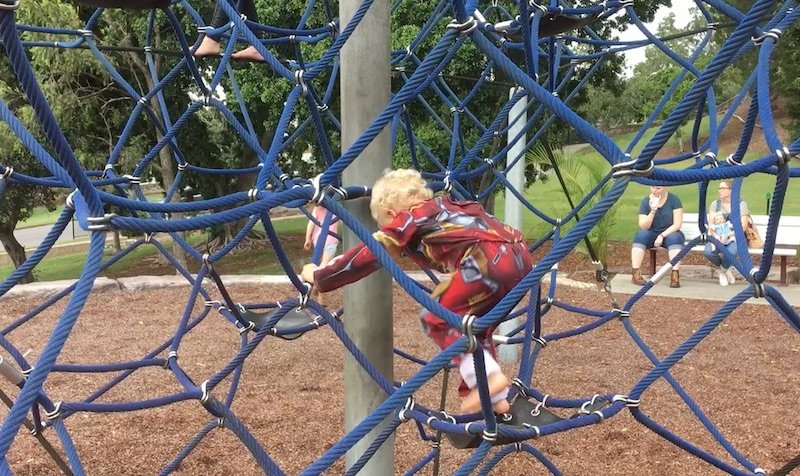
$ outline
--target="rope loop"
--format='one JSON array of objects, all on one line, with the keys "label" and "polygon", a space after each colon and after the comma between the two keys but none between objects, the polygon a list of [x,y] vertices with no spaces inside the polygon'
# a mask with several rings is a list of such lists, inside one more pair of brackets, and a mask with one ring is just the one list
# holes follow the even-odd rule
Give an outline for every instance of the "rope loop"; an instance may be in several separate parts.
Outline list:
[{"label": "rope loop", "polygon": [[473,325],[476,318],[476,316],[471,314],[466,314],[462,319],[462,331],[464,335],[468,340],[468,347],[466,351],[467,352],[471,353],[476,351],[478,347],[478,341],[474,333]]}]

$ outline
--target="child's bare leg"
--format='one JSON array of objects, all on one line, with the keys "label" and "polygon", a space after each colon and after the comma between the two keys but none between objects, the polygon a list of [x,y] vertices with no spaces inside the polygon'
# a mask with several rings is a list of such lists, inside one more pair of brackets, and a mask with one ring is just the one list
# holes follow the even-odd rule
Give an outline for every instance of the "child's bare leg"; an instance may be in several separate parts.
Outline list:
[{"label": "child's bare leg", "polygon": [[[493,410],[497,413],[505,413],[509,410],[510,406],[506,398],[508,393],[509,381],[496,361],[487,351],[483,350],[483,352],[489,392],[493,405]],[[463,355],[459,370],[462,377],[471,391],[462,401],[461,406],[461,411],[467,413],[473,413],[481,410],[481,406],[480,397],[475,374],[474,359],[472,354]]]},{"label": "child's bare leg", "polygon": [[[493,398],[507,392],[509,385],[508,379],[501,373],[495,373],[488,376],[489,393]],[[465,413],[473,413],[481,410],[481,405],[478,387],[472,389],[468,395],[461,401],[461,411]],[[495,403],[493,403],[493,411],[498,414],[508,412],[510,408],[508,401],[503,396]],[[492,398],[493,402],[496,399]]]}]

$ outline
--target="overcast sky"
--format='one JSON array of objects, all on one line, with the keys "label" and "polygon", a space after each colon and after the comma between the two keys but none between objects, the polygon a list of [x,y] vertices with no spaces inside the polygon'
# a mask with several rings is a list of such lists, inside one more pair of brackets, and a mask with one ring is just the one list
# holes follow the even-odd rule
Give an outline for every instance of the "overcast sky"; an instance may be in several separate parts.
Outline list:
[{"label": "overcast sky", "polygon": [[[675,14],[676,18],[676,26],[680,28],[686,26],[691,19],[691,12],[685,3],[682,7],[661,7],[657,12],[654,21],[646,24],[649,29],[654,32],[657,28],[658,24],[671,12]],[[629,69],[641,62],[645,60],[645,47],[627,51],[624,53],[626,58]],[[644,35],[636,26],[631,26],[630,28],[619,35],[621,40],[631,41],[645,39]],[[686,0],[681,0],[681,4]]]}]

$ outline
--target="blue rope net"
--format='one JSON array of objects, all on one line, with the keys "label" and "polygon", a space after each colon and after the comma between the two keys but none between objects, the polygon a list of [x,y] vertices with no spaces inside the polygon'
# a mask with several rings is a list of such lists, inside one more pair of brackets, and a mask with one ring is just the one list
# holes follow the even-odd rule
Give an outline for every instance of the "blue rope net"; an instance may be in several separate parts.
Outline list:
[{"label": "blue rope net", "polygon": [[[540,461],[553,475],[561,472],[530,440],[598,423],[627,409],[636,420],[684,450],[731,475],[764,472],[731,445],[669,371],[748,298],[763,298],[798,332],[800,316],[767,281],[788,182],[800,173],[789,161],[800,149],[800,141],[782,142],[775,129],[770,100],[770,69],[775,43],[800,15],[792,1],[759,0],[745,13],[717,0],[696,3],[709,26],[696,34],[698,47],[689,58],[680,57],[641,23],[629,1],[611,0],[578,7],[565,2],[505,4],[441,0],[406,47],[392,52],[394,90],[389,104],[357,141],[340,155],[335,153],[340,121],[331,107],[339,71],[338,54],[373,2],[364,0],[348,24],[339,24],[327,2],[312,2],[292,26],[258,24],[242,16],[226,0],[218,3],[230,21],[216,30],[208,26],[190,1],[172,2],[167,8],[130,13],[148,21],[148,35],[140,53],[152,71],[147,90],[120,75],[109,55],[120,47],[97,43],[95,31],[106,11],[97,8],[81,30],[18,24],[13,3],[0,11],[0,38],[9,66],[41,130],[31,132],[5,101],[0,101],[0,118],[49,173],[38,176],[0,164],[0,192],[23,183],[72,191],[53,230],[24,264],[0,284],[0,294],[5,294],[44,258],[74,215],[92,237],[81,279],[3,329],[0,344],[21,371],[20,390],[0,430],[0,453],[5,471],[9,470],[5,457],[28,413],[41,433],[53,428],[76,475],[84,471],[64,421],[81,412],[129,412],[195,399],[208,410],[210,420],[161,472],[170,473],[213,429],[222,426],[236,435],[267,474],[284,472],[231,409],[244,361],[258,346],[268,346],[271,334],[289,338],[328,326],[389,396],[377,409],[302,472],[315,475],[327,470],[367,433],[389,417],[389,424],[350,472],[354,474],[401,423],[414,421],[423,440],[436,441],[437,433],[477,435],[479,444],[456,474],[487,473],[507,455],[524,453]],[[509,187],[528,211],[553,227],[530,251],[551,244],[531,272],[492,311],[476,320],[472,329],[478,333],[512,316],[520,316],[520,325],[503,339],[521,347],[521,361],[511,394],[538,403],[536,408],[573,408],[577,417],[529,426],[502,425],[493,414],[447,416],[413,401],[414,393],[468,347],[464,338],[427,362],[397,349],[396,354],[419,364],[419,370],[402,384],[387,381],[368,361],[344,331],[339,316],[315,302],[293,269],[269,216],[278,207],[301,209],[311,201],[319,201],[365,242],[403,289],[421,304],[460,328],[461,318],[442,308],[383,251],[364,226],[341,203],[368,194],[370,184],[342,188],[339,176],[387,125],[391,130],[393,152],[424,172],[432,187],[467,199],[483,199],[499,187]],[[753,174],[775,175],[761,267],[753,266],[740,225],[735,226],[739,253],[732,261],[749,284],[663,359],[657,358],[629,321],[631,311],[655,284],[651,280],[623,305],[600,311],[569,306],[556,295],[557,264],[584,239],[622,195],[628,184],[698,184],[701,218],[709,181],[734,177],[733,203],[738,203],[742,179]],[[154,246],[192,286],[174,337],[137,361],[89,365],[58,364],[57,360],[84,307],[95,279],[102,271],[140,246]],[[35,77],[26,53],[43,47],[88,50],[110,79],[128,95],[134,107],[100,170],[85,169],[62,132]],[[565,216],[550,216],[508,183],[504,158],[516,140],[498,141],[515,124],[509,110],[524,95],[528,95],[525,150],[536,144],[554,123],[566,124],[606,159],[610,171]],[[658,106],[625,150],[570,108],[570,102],[605,62],[625,51],[652,44],[683,68]],[[545,396],[532,385],[535,361],[545,344],[586,333],[618,319],[653,366],[625,393],[576,397]],[[240,244],[259,222],[298,296],[276,303],[238,306],[213,266]],[[287,93],[270,142],[262,144],[240,91],[231,61],[233,40],[210,69],[201,69],[192,56],[204,35],[195,32],[224,36],[255,47],[265,61],[256,66],[286,86]],[[219,113],[257,158],[257,166],[235,169],[215,169],[192,164],[179,134],[193,116],[209,110]],[[241,336],[240,350],[228,363],[199,385],[186,373],[177,358],[184,338],[211,313],[222,315]],[[689,442],[648,416],[639,404],[643,393],[661,378],[669,384],[737,465]],[[95,401],[136,370],[156,366],[168,367],[183,390],[151,399],[110,404]],[[7,335],[64,297],[70,299],[38,360],[30,363]],[[56,402],[42,389],[49,375],[58,372],[116,372],[116,376],[83,400]],[[257,174],[252,190],[190,202],[173,201],[188,176],[235,176]],[[754,48],[759,50],[753,72],[720,120],[713,87],[723,70]],[[180,233],[232,223],[243,223],[232,241],[217,251],[202,256]],[[313,180],[286,169],[282,157],[300,138],[311,139],[324,173]],[[148,201],[140,185],[165,152],[177,171],[163,202]],[[630,42],[602,39],[591,26],[621,13],[648,38]],[[718,140],[738,106],[749,98],[750,105],[737,150],[721,161]],[[157,125],[159,140],[131,165],[121,160],[135,128],[142,120]],[[467,50],[484,58],[480,74],[467,89],[456,87],[447,72]],[[686,119],[695,121],[691,153],[656,159],[656,155]],[[587,316],[584,326],[547,335],[541,319],[554,307]],[[414,111],[428,114],[451,143],[447,151],[432,150],[415,128]],[[732,30],[727,40],[703,69],[696,62],[717,27],[710,12],[726,18]],[[184,111],[171,116],[163,92],[178,80],[191,85],[192,99]],[[144,236],[110,258],[102,259],[106,233],[113,228]],[[521,89],[488,113],[484,93],[498,77]],[[195,276],[157,239],[156,233],[166,234],[203,265]],[[643,139],[685,76],[694,81],[649,140]],[[168,24],[180,51],[159,51],[151,35],[154,23]],[[771,154],[744,163],[758,118]],[[281,327],[279,322],[295,307],[309,307],[318,318]],[[439,456],[439,444],[407,473],[425,472]],[[203,284],[206,277],[213,280],[225,299],[215,302]],[[314,45],[311,49],[296,48],[293,58],[279,58],[276,47]],[[699,122],[710,117],[709,140],[699,143]],[[162,72],[153,66],[158,56],[177,58]],[[704,239],[705,234],[686,245],[666,270]],[[223,82],[236,100],[224,100],[215,93]],[[253,325],[252,312],[277,310]],[[197,298],[207,303],[199,312],[192,306]],[[110,207],[128,212],[123,216],[106,212]],[[739,209],[734,206],[732,222],[738,224]],[[512,311],[528,293],[528,302]]]}]

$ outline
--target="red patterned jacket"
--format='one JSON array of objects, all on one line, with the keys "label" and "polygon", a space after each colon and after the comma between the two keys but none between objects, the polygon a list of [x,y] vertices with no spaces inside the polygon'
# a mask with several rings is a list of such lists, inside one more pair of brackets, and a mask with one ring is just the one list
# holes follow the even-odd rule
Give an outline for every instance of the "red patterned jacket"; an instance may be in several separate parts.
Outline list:
[{"label": "red patterned jacket", "polygon": [[[390,223],[372,235],[394,256],[406,255],[422,268],[430,268],[442,272],[451,272],[457,269],[463,257],[467,255],[475,245],[484,242],[517,243],[523,240],[520,232],[502,223],[486,212],[479,203],[468,201],[453,201],[447,196],[439,196],[399,212]],[[314,275],[316,287],[323,292],[330,291],[359,280],[380,268],[380,264],[369,249],[362,242],[333,259],[323,268],[318,269]]]}]

